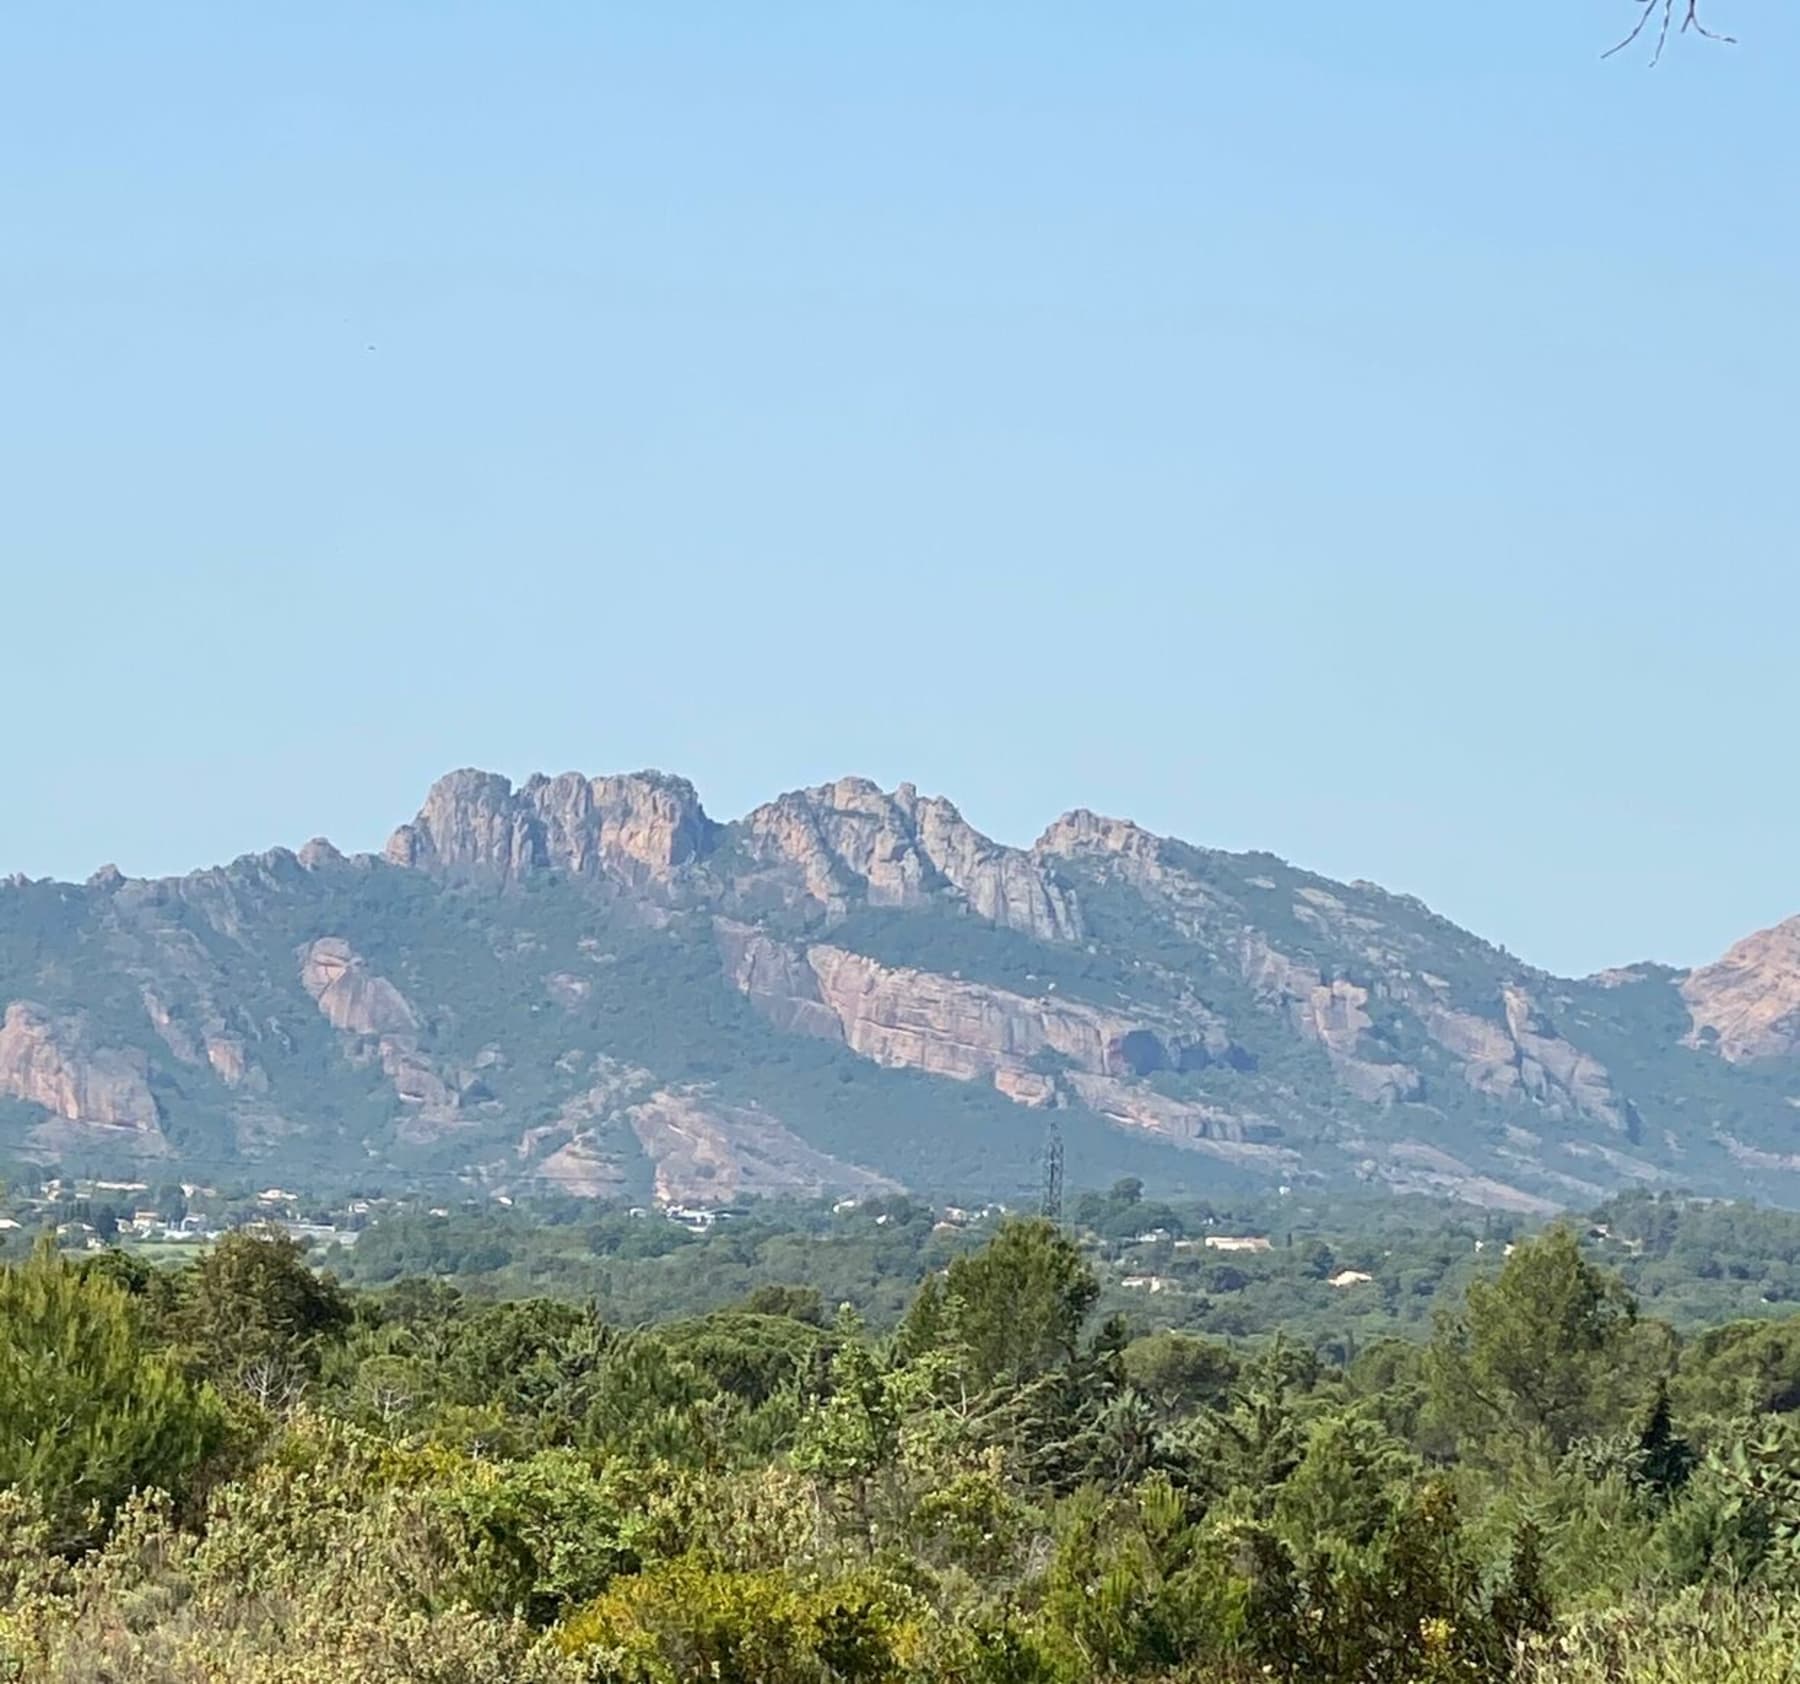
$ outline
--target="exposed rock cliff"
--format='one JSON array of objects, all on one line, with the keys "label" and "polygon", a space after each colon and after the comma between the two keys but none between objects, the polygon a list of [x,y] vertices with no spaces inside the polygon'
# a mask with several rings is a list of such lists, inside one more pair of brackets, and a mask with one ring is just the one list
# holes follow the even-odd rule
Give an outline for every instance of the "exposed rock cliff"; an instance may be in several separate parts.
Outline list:
[{"label": "exposed rock cliff", "polygon": [[807,949],[806,958],[824,1003],[834,1015],[850,1048],[879,1064],[916,1069],[958,1080],[989,1080],[1020,1103],[1048,1103],[1055,1094],[1053,1075],[1059,1060],[1098,1076],[1131,1077],[1206,1061],[1205,1031],[1186,1030],[1150,1015],[1127,1015],[1051,995],[1032,997],[911,969],[890,967],[835,946],[820,944]]},{"label": "exposed rock cliff", "polygon": [[373,1055],[401,1103],[419,1113],[405,1128],[409,1136],[429,1138],[431,1126],[449,1121],[460,1106],[464,1090],[479,1082],[472,1071],[460,1081],[449,1079],[421,1049],[417,1038],[421,1025],[420,1014],[395,985],[373,971],[342,937],[325,937],[304,945],[299,951],[300,980],[332,1027],[359,1041],[350,1054],[356,1060]]},{"label": "exposed rock cliff", "polygon": [[532,1174],[532,1181],[576,1198],[610,1198],[620,1195],[628,1181],[615,1152],[593,1133],[584,1132],[569,1140],[540,1160]]},{"label": "exposed rock cliff", "polygon": [[710,847],[716,830],[689,782],[654,772],[591,778],[573,773],[532,777],[515,792],[506,777],[466,769],[449,775],[434,785],[416,819],[396,831],[385,849],[389,862],[446,875],[480,873],[516,881],[538,870],[555,869],[588,879],[611,878],[636,888],[666,887]]},{"label": "exposed rock cliff", "polygon": [[1630,1120],[1602,1063],[1558,1036],[1534,998],[1523,987],[1509,986],[1500,991],[1505,1020],[1498,1021],[1427,1000],[1414,1003],[1424,1027],[1438,1043],[1462,1061],[1463,1077],[1473,1089],[1505,1099],[1523,1098],[1538,1104],[1551,1119],[1591,1118],[1618,1130],[1629,1127]]},{"label": "exposed rock cliff", "polygon": [[66,1121],[149,1136],[159,1134],[160,1113],[148,1081],[148,1064],[141,1051],[95,1045],[87,1020],[80,1014],[54,1016],[34,1002],[14,1001],[0,1021],[0,1093],[37,1106]]},{"label": "exposed rock cliff", "polygon": [[720,917],[713,922],[727,978],[778,1030],[843,1041],[843,1027],[836,1013],[823,999],[815,973],[802,953],[765,935],[753,926]]},{"label": "exposed rock cliff", "polygon": [[411,1034],[419,1028],[419,1017],[403,994],[385,978],[373,973],[342,937],[324,937],[305,945],[299,952],[301,982],[333,1028],[358,1035]]},{"label": "exposed rock cliff", "polygon": [[790,868],[807,897],[836,909],[860,900],[876,906],[913,907],[947,891],[984,919],[1044,940],[1070,940],[1082,932],[1075,898],[1026,852],[998,845],[971,827],[947,799],[920,796],[910,783],[888,795],[867,779],[845,778],[834,784],[790,793],[754,811],[742,823],[752,854],[765,864]]},{"label": "exposed rock cliff", "polygon": [[1339,1078],[1357,1098],[1383,1104],[1418,1098],[1424,1089],[1419,1071],[1399,1060],[1369,1057],[1372,1020],[1368,1011],[1369,989],[1344,979],[1327,980],[1316,967],[1300,963],[1275,951],[1261,935],[1250,934],[1240,944],[1245,978],[1259,996],[1283,1012],[1298,1033],[1324,1048]]},{"label": "exposed rock cliff", "polygon": [[895,1182],[812,1149],[776,1119],[757,1108],[722,1105],[696,1092],[662,1091],[626,1113],[639,1142],[655,1166],[656,1196],[664,1202],[717,1204],[768,1192],[816,1196],[833,1192],[875,1193],[895,1190]]},{"label": "exposed rock cliff", "polygon": [[585,1085],[565,1099],[554,1121],[525,1130],[516,1149],[530,1183],[546,1184],[575,1197],[611,1197],[622,1193],[629,1182],[621,1157],[618,1135],[628,1106],[649,1096],[658,1086],[652,1072],[600,1054],[591,1060],[578,1049],[570,1049],[558,1062],[565,1074],[583,1079]]},{"label": "exposed rock cliff", "polygon": [[1030,996],[920,970],[890,966],[834,945],[817,943],[801,953],[740,924],[720,919],[716,924],[727,978],[779,1027],[844,1042],[856,1053],[886,1067],[915,1069],[961,1081],[989,1081],[1010,1099],[1032,1106],[1056,1101],[1056,1074],[1064,1068],[1129,1080],[1161,1070],[1194,1069],[1231,1054],[1231,1044],[1217,1024],[1202,1018],[1183,1022],[1163,1013],[1124,1014],[1052,994]]},{"label": "exposed rock cliff", "polygon": [[[1415,901],[1363,883],[1330,887],[1271,860],[1276,876],[1245,869],[1242,859],[1204,853],[1151,835],[1135,825],[1077,809],[1052,825],[1037,844],[1036,852],[1083,862],[1135,887],[1164,918],[1216,953],[1234,952],[1243,978],[1260,1004],[1280,1014],[1295,1033],[1323,1048],[1342,1087],[1358,1100],[1384,1105],[1425,1101],[1429,1095],[1425,1072],[1385,1046],[1372,1009],[1379,995],[1390,1015],[1402,1012],[1454,1060],[1458,1077],[1478,1093],[1532,1104],[1554,1119],[1589,1119],[1618,1130],[1632,1127],[1632,1114],[1599,1061],[1561,1036],[1521,977],[1522,967],[1454,930]],[[1471,958],[1490,971],[1498,1016],[1488,1017],[1449,1002],[1447,981],[1431,972],[1449,946],[1467,970]],[[1299,945],[1332,953],[1371,980],[1355,981],[1276,947],[1260,924],[1278,918]]]},{"label": "exposed rock cliff", "polygon": [[155,987],[145,985],[141,991],[147,1016],[170,1052],[185,1065],[206,1065],[230,1088],[240,1087],[250,1080],[252,1072],[243,1038],[228,1030],[220,1013],[207,1009],[198,1027],[179,1017]]},{"label": "exposed rock cliff", "polygon": [[1687,1043],[1716,1051],[1725,1060],[1736,1063],[1785,1056],[1800,1052],[1800,916],[1740,940],[1717,962],[1690,973],[1681,983],[1681,992],[1694,1022]]},{"label": "exposed rock cliff", "polygon": [[1049,857],[1109,856],[1136,864],[1141,875],[1147,875],[1160,863],[1161,839],[1130,821],[1103,816],[1084,808],[1076,808],[1056,819],[1034,843],[1033,854]]},{"label": "exposed rock cliff", "polygon": [[[1076,808],[1022,852],[981,836],[948,801],[853,778],[785,795],[730,826],[715,826],[686,782],[656,774],[506,778],[464,771],[441,780],[382,857],[344,855],[323,839],[155,883],[103,869],[84,885],[0,882],[0,1149],[36,1157],[173,1154],[202,1174],[317,1170],[465,1176],[473,1189],[553,1184],[589,1194],[704,1199],[887,1183],[1004,1194],[1026,1177],[1035,1125],[1012,1106],[1058,1106],[1073,1161],[1165,1172],[1193,1187],[1194,1160],[1160,1152],[1180,1145],[1277,1184],[1371,1182],[1529,1208],[1547,1199],[1587,1204],[1611,1186],[1660,1183],[1800,1200],[1800,1074],[1800,919],[1747,940],[1700,972],[1644,966],[1563,983],[1376,884],[1332,882],[1269,855],[1208,850]],[[898,1071],[965,1083],[951,1101]]]}]

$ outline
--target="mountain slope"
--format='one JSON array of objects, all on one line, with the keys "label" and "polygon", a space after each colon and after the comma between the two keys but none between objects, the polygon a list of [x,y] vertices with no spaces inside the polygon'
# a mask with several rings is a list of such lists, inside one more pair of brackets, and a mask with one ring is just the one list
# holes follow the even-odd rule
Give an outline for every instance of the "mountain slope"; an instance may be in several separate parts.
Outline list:
[{"label": "mountain slope", "polygon": [[1316,877],[1269,855],[1211,852],[1077,809],[1023,851],[980,836],[947,801],[852,779],[787,794],[729,825],[712,821],[687,782],[653,773],[527,780],[465,770],[441,779],[379,857],[345,857],[323,840],[158,883],[102,872],[84,886],[11,881],[0,892],[0,1148],[78,1169],[139,1164],[331,1181],[443,1177],[476,1186],[718,1202],[761,1192],[864,1192],[891,1186],[1018,1196],[1053,1112],[1080,1180],[1135,1173],[1159,1185],[1360,1180],[1525,1209],[1589,1201],[1630,1180],[1800,1201],[1800,920],[1753,938],[1691,975],[1652,966],[1571,982],[1538,972],[1400,895]]}]

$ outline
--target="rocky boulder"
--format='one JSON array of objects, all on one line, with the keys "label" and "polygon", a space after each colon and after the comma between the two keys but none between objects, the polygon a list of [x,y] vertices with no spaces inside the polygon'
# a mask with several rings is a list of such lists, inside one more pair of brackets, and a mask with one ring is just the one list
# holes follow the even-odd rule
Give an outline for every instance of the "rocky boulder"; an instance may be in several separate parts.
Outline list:
[{"label": "rocky boulder", "polygon": [[298,955],[301,982],[327,1020],[335,1029],[358,1035],[411,1034],[419,1028],[419,1016],[401,991],[385,978],[375,974],[342,937],[324,937],[303,946]]}]

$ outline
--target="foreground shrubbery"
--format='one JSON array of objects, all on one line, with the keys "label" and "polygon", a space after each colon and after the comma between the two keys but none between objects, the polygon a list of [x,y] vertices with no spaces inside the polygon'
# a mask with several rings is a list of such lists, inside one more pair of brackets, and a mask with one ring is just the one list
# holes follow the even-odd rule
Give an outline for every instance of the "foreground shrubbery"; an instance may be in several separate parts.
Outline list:
[{"label": "foreground shrubbery", "polygon": [[755,1307],[627,1334],[570,1305],[475,1306],[422,1282],[377,1301],[346,1298],[283,1242],[238,1236],[183,1276],[152,1275],[113,1258],[78,1268],[43,1251],[0,1284],[0,1677],[60,1684],[646,1684],[957,1680],[972,1684],[1074,1684],[1091,1679],[1356,1684],[1761,1684],[1794,1678],[1800,1646],[1800,1436],[1771,1400],[1788,1395],[1784,1345],[1718,1333],[1684,1350],[1557,1233],[1525,1247],[1425,1347],[1383,1347],[1341,1372],[1281,1343],[1250,1352],[1089,1324],[1095,1287],[1079,1256],[1048,1226],[1021,1222],[923,1287],[896,1335],[875,1341],[848,1315],[828,1326],[805,1292],[765,1295]]}]

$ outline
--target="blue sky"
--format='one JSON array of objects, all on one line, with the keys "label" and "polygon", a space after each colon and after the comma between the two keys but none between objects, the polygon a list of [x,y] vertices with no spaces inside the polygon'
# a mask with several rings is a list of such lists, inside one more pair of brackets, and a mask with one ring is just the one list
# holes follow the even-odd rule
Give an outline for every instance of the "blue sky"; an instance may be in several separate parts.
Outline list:
[{"label": "blue sky", "polygon": [[853,771],[949,793],[986,830],[1022,842],[1073,804],[1413,892],[1535,962],[1572,972],[1649,955],[1690,963],[1800,907],[1795,438],[1799,20],[1759,0],[1711,0],[1742,45],[1598,60],[1635,8],[1626,0],[1074,4],[190,5],[9,6],[0,17],[0,263],[5,779],[0,872],[174,871],[316,833],[374,848],[446,768],[681,770],[725,818],[783,789]]}]

